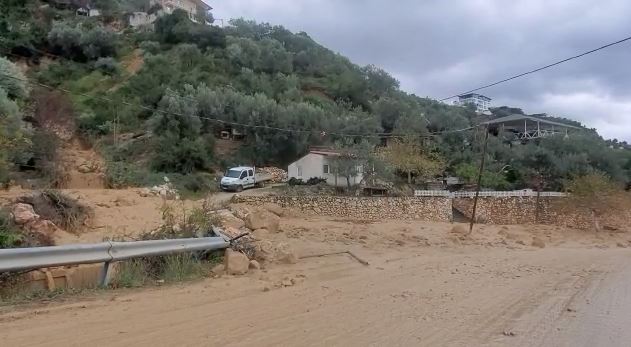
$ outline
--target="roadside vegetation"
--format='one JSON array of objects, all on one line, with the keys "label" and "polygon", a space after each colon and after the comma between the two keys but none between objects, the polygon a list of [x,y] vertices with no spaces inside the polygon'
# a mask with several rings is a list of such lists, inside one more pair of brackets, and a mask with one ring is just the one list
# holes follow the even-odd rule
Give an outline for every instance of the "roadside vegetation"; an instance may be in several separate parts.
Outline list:
[{"label": "roadside vegetation", "polygon": [[[136,287],[159,283],[179,282],[206,277],[210,275],[212,267],[222,262],[223,256],[223,251],[215,252],[199,252],[133,259],[119,263],[111,286],[115,288],[120,287]],[[212,225],[218,225],[218,220],[214,212],[219,207],[209,203],[204,203],[202,207],[189,209],[185,208],[183,204],[171,203],[164,203],[161,209],[163,223],[158,229],[146,232],[138,236],[136,240],[151,240],[204,237],[213,235],[212,230]]]}]

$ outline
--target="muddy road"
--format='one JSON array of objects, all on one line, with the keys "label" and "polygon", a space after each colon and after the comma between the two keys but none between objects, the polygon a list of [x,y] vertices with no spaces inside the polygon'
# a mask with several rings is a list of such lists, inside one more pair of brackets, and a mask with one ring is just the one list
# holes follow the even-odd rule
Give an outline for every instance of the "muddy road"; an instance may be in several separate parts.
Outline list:
[{"label": "muddy road", "polygon": [[[628,346],[631,336],[631,255],[630,249],[568,248],[436,251],[428,248],[415,251],[363,251],[360,255],[371,263],[367,267],[345,255],[306,259],[295,265],[278,266],[242,277],[225,277],[177,286],[123,291],[113,291],[75,298],[63,303],[35,304],[27,307],[3,308],[0,314],[0,338],[5,346],[173,346],[196,345],[237,346],[599,346]],[[269,284],[295,278],[293,286],[277,288]]]}]

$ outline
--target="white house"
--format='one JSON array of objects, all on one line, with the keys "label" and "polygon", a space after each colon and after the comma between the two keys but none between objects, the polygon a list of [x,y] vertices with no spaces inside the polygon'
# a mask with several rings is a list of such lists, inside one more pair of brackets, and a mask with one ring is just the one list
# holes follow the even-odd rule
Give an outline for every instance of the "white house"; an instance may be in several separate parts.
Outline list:
[{"label": "white house", "polygon": [[[306,181],[314,177],[326,179],[327,184],[334,186],[343,187],[347,187],[347,181],[346,177],[335,174],[334,164],[331,159],[340,155],[339,153],[332,150],[321,149],[314,149],[304,156],[294,162],[288,166],[288,178],[300,179]],[[352,186],[357,185],[363,180],[362,166],[358,166],[356,175],[350,178],[350,183]]]}]

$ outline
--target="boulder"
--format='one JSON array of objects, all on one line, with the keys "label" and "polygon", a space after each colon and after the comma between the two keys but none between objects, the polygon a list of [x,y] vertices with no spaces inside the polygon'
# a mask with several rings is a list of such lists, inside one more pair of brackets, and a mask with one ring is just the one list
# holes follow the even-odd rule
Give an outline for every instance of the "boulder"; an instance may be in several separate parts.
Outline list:
[{"label": "boulder", "polygon": [[531,245],[534,247],[543,248],[545,248],[545,242],[541,239],[537,237],[534,237]]},{"label": "boulder", "polygon": [[23,225],[31,222],[40,218],[41,217],[37,214],[35,212],[32,205],[23,203],[19,203],[14,206],[12,211],[13,219],[17,225]]},{"label": "boulder", "polygon": [[98,169],[90,163],[87,163],[87,162],[82,164],[77,167],[77,171],[83,174],[92,173],[96,171]]},{"label": "boulder", "polygon": [[251,234],[254,238],[258,240],[262,240],[268,238],[269,236],[269,231],[265,229],[256,229],[258,230],[254,230]]},{"label": "boulder", "polygon": [[33,220],[24,226],[26,231],[27,243],[34,247],[49,246],[55,246],[55,236],[64,231],[59,228],[50,220],[37,219]]},{"label": "boulder", "polygon": [[275,260],[282,263],[289,264],[295,264],[298,262],[298,258],[296,254],[292,248],[288,244],[284,243],[280,243],[277,247],[275,256]]},{"label": "boulder", "polygon": [[275,256],[275,248],[271,241],[263,241],[255,243],[254,258],[259,261],[266,262],[273,261]]},{"label": "boulder", "polygon": [[262,206],[263,208],[264,209],[278,216],[279,217],[283,217],[285,214],[285,212],[283,208],[277,204],[273,203],[267,203]]},{"label": "boulder", "polygon": [[245,254],[235,251],[229,248],[230,249],[226,249],[224,257],[224,265],[226,273],[232,275],[242,275],[248,272],[250,262],[248,258]]},{"label": "boulder", "polygon": [[143,188],[139,190],[138,193],[141,197],[148,197],[153,195],[151,189],[147,188]]},{"label": "boulder", "polygon": [[225,271],[225,267],[224,264],[217,264],[219,265],[215,265],[211,270],[212,274],[219,276],[223,275]]},{"label": "boulder", "polygon": [[246,227],[252,230],[265,229],[271,232],[277,232],[280,222],[280,218],[276,215],[268,211],[264,210],[258,210],[248,214],[245,219],[245,223]]},{"label": "boulder", "polygon": [[251,269],[258,270],[262,267],[261,266],[259,262],[255,260],[250,260],[249,264],[249,268]]},{"label": "boulder", "polygon": [[223,210],[216,213],[218,217],[220,226],[226,229],[230,228],[239,230],[245,226],[245,222],[242,220],[236,217],[233,213],[228,210]]}]

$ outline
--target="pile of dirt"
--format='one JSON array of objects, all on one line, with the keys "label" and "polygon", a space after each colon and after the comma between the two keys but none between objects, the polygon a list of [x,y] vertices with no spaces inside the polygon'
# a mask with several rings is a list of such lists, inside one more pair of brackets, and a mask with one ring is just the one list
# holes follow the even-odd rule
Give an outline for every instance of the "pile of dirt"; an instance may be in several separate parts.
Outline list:
[{"label": "pile of dirt", "polygon": [[77,139],[73,139],[60,148],[60,160],[64,169],[64,182],[60,185],[64,188],[78,189],[91,188],[105,188],[105,181],[104,176],[105,166],[104,161],[99,154],[87,145]]}]

